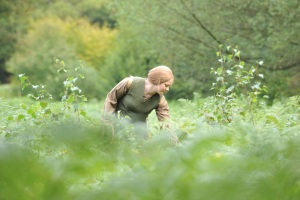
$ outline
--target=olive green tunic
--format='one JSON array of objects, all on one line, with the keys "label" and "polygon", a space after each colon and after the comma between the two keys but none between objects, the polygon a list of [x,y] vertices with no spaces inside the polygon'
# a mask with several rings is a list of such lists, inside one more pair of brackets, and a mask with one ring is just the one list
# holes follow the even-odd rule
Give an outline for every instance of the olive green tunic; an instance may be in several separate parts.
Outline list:
[{"label": "olive green tunic", "polygon": [[151,112],[154,109],[158,107],[160,100],[160,95],[156,93],[148,99],[144,100],[144,97],[145,79],[140,77],[133,77],[133,80],[129,89],[126,95],[124,95],[118,102],[116,111],[120,111],[121,116],[129,116],[132,121],[135,122],[146,122],[146,120],[148,116]]}]

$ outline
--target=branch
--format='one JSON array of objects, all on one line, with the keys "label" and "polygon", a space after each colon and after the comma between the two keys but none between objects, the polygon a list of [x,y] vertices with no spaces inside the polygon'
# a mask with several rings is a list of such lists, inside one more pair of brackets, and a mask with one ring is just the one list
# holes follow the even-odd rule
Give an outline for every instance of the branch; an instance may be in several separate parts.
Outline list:
[{"label": "branch", "polygon": [[171,30],[171,31],[183,36],[193,41],[199,42],[200,43],[209,48],[211,46],[207,44],[201,40],[190,36],[188,36],[184,34],[179,31],[174,29],[175,28],[169,27],[165,27],[170,30]]},{"label": "branch", "polygon": [[[162,27],[166,29],[170,30],[170,31],[182,36],[185,38],[189,39],[192,42],[197,42],[202,44],[206,47],[210,48],[212,47],[203,41],[197,38],[193,37],[189,35],[179,31],[180,30],[176,30],[176,29],[159,22],[158,25],[159,23],[158,27]],[[184,15],[180,13],[176,10],[172,8],[167,8],[169,9],[173,12],[175,13],[187,21],[191,23],[195,23],[194,20],[191,19]],[[159,2],[163,4],[160,6],[167,7],[167,5],[163,2]],[[156,25],[155,22],[154,25]]]},{"label": "branch", "polygon": [[[300,61],[296,61],[292,63],[278,64],[271,66],[273,67],[268,67],[264,65],[261,66],[261,67],[266,69],[270,71],[280,71],[287,70],[300,66]],[[254,64],[253,60],[257,61],[258,60],[263,60],[263,58],[247,58],[243,57],[243,59],[245,62]]]},{"label": "branch", "polygon": [[217,37],[213,35],[211,31],[206,28],[203,24],[197,17],[194,13],[191,12],[191,11],[186,5],[183,1],[184,0],[180,0],[180,1],[187,10],[189,13],[201,27],[205,32],[207,32],[210,37],[219,44],[221,44],[221,42],[216,38]]},{"label": "branch", "polygon": [[272,67],[268,68],[266,68],[272,71],[276,71],[287,70],[297,67],[300,65],[300,64],[299,60],[298,62],[291,63],[286,65],[275,66],[271,68]]}]

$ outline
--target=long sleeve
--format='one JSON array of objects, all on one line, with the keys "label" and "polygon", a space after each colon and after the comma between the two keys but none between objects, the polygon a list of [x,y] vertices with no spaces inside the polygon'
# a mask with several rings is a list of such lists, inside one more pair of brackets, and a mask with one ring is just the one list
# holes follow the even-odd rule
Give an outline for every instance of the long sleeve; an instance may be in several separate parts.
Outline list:
[{"label": "long sleeve", "polygon": [[156,110],[156,114],[159,121],[163,121],[170,118],[169,111],[169,107],[167,102],[164,96],[162,96],[158,106]]},{"label": "long sleeve", "polygon": [[116,111],[117,107],[118,100],[124,96],[128,91],[130,87],[132,81],[132,77],[127,77],[120,82],[108,93],[103,106],[102,115],[111,114],[112,114]]}]

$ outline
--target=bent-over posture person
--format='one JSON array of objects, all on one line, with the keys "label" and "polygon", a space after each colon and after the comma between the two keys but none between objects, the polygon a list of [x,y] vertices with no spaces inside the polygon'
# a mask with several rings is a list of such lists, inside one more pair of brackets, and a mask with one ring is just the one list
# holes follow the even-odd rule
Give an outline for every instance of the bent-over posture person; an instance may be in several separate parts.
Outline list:
[{"label": "bent-over posture person", "polygon": [[173,74],[170,68],[166,66],[158,66],[151,69],[148,73],[147,78],[131,76],[124,79],[115,86],[107,95],[102,112],[102,118],[105,119],[107,115],[113,115],[119,113],[121,117],[128,116],[131,120],[131,121],[135,126],[136,132],[141,136],[146,139],[148,137],[147,130],[147,118],[151,111],[155,110],[157,117],[159,121],[164,121],[170,119],[169,111],[169,107],[164,95],[168,91],[174,80]]}]

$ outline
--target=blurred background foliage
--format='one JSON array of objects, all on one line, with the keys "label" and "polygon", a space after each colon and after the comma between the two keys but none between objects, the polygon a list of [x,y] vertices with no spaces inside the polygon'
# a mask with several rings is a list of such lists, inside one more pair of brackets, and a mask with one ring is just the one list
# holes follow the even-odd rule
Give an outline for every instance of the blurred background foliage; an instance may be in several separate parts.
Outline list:
[{"label": "blurred background foliage", "polygon": [[[257,62],[264,61],[263,67],[259,70],[266,75],[265,81],[268,86],[271,99],[284,97],[299,94],[299,32],[300,26],[299,19],[299,0],[286,1],[274,0],[263,1],[255,0],[234,1],[230,0],[215,1],[177,0],[173,1],[161,0],[147,0],[143,1],[135,0],[122,1],[94,0],[81,1],[75,0],[60,0],[14,1],[0,0],[1,18],[0,22],[1,28],[0,68],[1,74],[0,80],[2,84],[9,84],[14,88],[15,80],[20,73],[26,73],[37,84],[43,83],[54,88],[50,91],[59,98],[59,85],[55,84],[59,78],[56,73],[53,61],[55,57],[60,58],[71,68],[79,61],[84,64],[86,79],[86,95],[91,98],[103,99],[108,91],[119,81],[123,78],[130,75],[146,76],[148,70],[157,65],[167,65],[172,68],[176,77],[176,81],[171,91],[167,94],[169,99],[192,98],[194,91],[206,96],[211,94],[210,90],[212,79],[208,74],[211,68],[218,64],[215,54],[220,44],[233,46],[237,45],[242,48],[241,57],[245,62],[253,65]],[[12,95],[20,95],[16,88]]]},{"label": "blurred background foliage", "polygon": [[54,57],[63,60],[69,69],[73,69],[78,66],[79,60],[84,66],[83,74],[87,77],[85,81],[85,87],[82,87],[90,98],[100,98],[98,91],[101,86],[98,82],[101,78],[99,73],[104,62],[105,55],[113,45],[116,31],[111,30],[106,27],[101,28],[98,26],[90,24],[87,20],[81,19],[67,19],[63,20],[57,17],[49,17],[31,22],[32,25],[25,36],[17,42],[19,47],[7,63],[7,69],[16,75],[24,73],[29,76],[33,84],[42,83],[47,84],[48,91],[57,99],[59,97],[63,87],[61,84],[66,77],[62,77],[56,72],[60,68],[54,61]]},{"label": "blurred background foliage", "polygon": [[[260,108],[255,110],[254,117],[258,120],[254,126],[248,116],[237,115],[232,123],[222,124],[212,123],[206,119],[210,113],[211,108],[198,110],[208,104],[214,108],[214,101],[210,98],[200,98],[196,96],[193,101],[183,100],[171,105],[173,122],[172,129],[180,139],[180,143],[176,145],[169,140],[171,136],[168,132],[160,131],[154,121],[155,115],[149,116],[150,132],[150,140],[140,142],[132,135],[131,128],[125,121],[116,122],[120,129],[113,138],[108,132],[107,127],[99,125],[99,102],[83,105],[88,115],[79,117],[72,109],[61,109],[61,104],[44,104],[27,99],[16,101],[0,101],[0,199],[85,199],[89,200],[98,199],[192,199],[214,199],[218,200],[247,199],[299,199],[300,195],[299,145],[300,139],[299,110],[299,97],[292,97],[284,102],[277,102],[268,107],[262,104]],[[57,112],[62,114],[57,121],[52,118]],[[238,102],[239,106],[244,106],[244,102]],[[39,117],[32,116],[33,112]],[[39,108],[34,112],[32,108]],[[50,113],[44,112],[51,109]]]},{"label": "blurred background foliage", "polygon": [[[300,90],[299,23],[299,0],[222,0],[218,1],[202,0],[125,0],[0,0],[0,175],[0,199],[184,199],[300,199],[299,144],[299,95]],[[174,70],[175,82],[167,96],[170,100],[171,126],[170,131],[161,131],[153,112],[149,117],[149,140],[141,142],[133,135],[132,126],[121,120],[114,122],[118,128],[115,137],[110,134],[111,129],[100,123],[101,104],[109,90],[119,81],[129,75],[146,76],[148,70],[157,65],[168,65]],[[210,75],[211,69],[221,68],[216,54],[221,43],[224,56],[230,55],[227,46],[241,50],[241,60],[246,62],[244,66],[258,66],[257,62],[264,61],[256,73],[265,75],[262,84],[268,86],[270,102],[261,98],[253,100],[253,107],[249,106],[246,97],[231,97],[218,102],[210,89],[220,74]],[[46,90],[52,94],[55,100],[44,99],[37,101],[23,97],[40,84],[46,85]],[[68,77],[68,83],[74,81],[79,73],[86,77],[70,87],[71,93],[64,101],[58,102],[64,94],[64,82]],[[85,103],[75,101],[75,97],[79,97],[77,85],[89,100]],[[19,74],[29,82],[24,91],[19,81]],[[172,134],[178,136],[180,143],[174,144]],[[258,84],[254,78],[248,89]],[[68,73],[57,73],[62,67]],[[222,105],[229,105],[228,110]],[[220,97],[227,97],[227,93]]]}]

